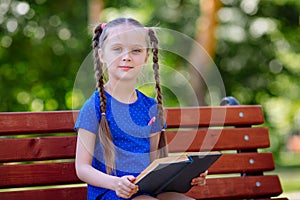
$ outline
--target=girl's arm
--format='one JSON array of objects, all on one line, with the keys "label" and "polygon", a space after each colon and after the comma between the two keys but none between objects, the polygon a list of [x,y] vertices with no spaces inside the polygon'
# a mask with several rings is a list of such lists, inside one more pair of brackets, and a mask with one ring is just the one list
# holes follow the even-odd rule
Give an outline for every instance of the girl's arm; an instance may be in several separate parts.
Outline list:
[{"label": "girl's arm", "polygon": [[92,161],[96,136],[92,133],[88,131],[83,129],[79,129],[78,131],[77,144],[75,164],[77,176],[83,181],[89,184],[97,187],[106,188],[111,190],[115,190],[119,197],[128,198],[133,194],[137,192],[137,187],[132,182],[134,178],[133,176],[129,176],[119,177],[106,174],[96,169],[91,165]]},{"label": "girl's arm", "polygon": [[91,166],[94,149],[95,139],[96,138],[95,134],[83,129],[79,129],[77,139],[77,144],[76,155],[75,164],[77,176],[83,181],[89,184],[96,186],[110,189],[114,190],[116,182],[117,182],[116,177],[111,176],[101,172]]}]

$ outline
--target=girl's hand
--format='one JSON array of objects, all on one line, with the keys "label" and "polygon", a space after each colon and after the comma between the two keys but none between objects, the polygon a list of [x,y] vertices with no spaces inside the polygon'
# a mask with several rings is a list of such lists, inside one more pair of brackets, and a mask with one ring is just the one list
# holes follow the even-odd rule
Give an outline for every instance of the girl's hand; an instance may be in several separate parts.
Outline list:
[{"label": "girl's hand", "polygon": [[208,170],[204,171],[206,172],[200,174],[200,176],[193,179],[192,180],[191,185],[196,186],[194,185],[198,185],[201,186],[206,184],[206,177],[208,173]]},{"label": "girl's hand", "polygon": [[130,198],[133,194],[137,193],[138,189],[138,186],[132,183],[135,179],[135,177],[133,176],[127,175],[129,176],[124,176],[117,179],[116,184],[115,191],[118,197],[125,198],[125,199]]}]

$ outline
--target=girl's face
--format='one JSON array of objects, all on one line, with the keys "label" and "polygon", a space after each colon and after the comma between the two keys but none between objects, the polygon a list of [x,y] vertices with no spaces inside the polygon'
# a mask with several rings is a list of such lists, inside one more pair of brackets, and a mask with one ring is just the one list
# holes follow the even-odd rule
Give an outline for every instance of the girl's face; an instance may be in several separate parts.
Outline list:
[{"label": "girl's face", "polygon": [[137,28],[129,25],[118,25],[107,30],[108,37],[104,42],[102,49],[99,50],[100,58],[103,63],[105,63],[108,69],[108,73],[109,79],[122,80],[135,80],[142,70],[143,66],[146,64],[149,54],[147,50],[148,45],[146,39],[147,35],[146,31],[141,28]]}]

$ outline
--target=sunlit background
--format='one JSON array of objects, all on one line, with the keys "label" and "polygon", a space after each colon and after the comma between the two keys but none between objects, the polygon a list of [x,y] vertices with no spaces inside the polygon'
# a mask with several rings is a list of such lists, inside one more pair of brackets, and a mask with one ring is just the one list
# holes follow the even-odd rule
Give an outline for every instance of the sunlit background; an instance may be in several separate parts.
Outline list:
[{"label": "sunlit background", "polygon": [[[300,0],[164,0],[139,1],[135,0],[92,0],[82,1],[34,0],[28,1],[0,0],[0,111],[35,111],[79,109],[85,100],[84,94],[79,90],[73,90],[76,75],[82,63],[91,50],[92,29],[96,22],[102,21],[106,22],[117,17],[132,17],[137,19],[147,26],[157,26],[177,31],[190,37],[201,44],[213,60],[222,76],[227,96],[235,96],[241,104],[259,104],[263,106],[266,118],[266,125],[270,128],[271,138],[271,146],[270,150],[274,153],[279,172],[282,176],[285,192],[300,191],[300,144],[299,140],[300,134],[300,36]],[[161,60],[162,65],[166,65],[185,75],[198,93],[198,100],[204,105],[210,105],[215,102],[209,100],[207,91],[200,77],[195,76],[188,66],[186,59],[172,54],[162,53]],[[170,92],[165,87],[165,97],[164,104],[169,107],[179,105]],[[190,47],[190,54],[192,59],[202,58],[196,50]],[[223,97],[216,95],[216,101]],[[202,59],[199,63],[206,63]]]}]

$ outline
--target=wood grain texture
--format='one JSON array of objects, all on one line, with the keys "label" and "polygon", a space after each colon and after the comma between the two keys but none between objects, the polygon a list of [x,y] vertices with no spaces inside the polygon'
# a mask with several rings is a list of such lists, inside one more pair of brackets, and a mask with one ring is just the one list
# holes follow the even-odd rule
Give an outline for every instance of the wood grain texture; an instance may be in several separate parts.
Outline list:
[{"label": "wood grain texture", "polygon": [[74,123],[77,118],[78,111],[51,111],[47,112],[6,112],[0,113],[0,135],[26,134],[37,133],[49,133],[70,132],[74,132]]},{"label": "wood grain texture", "polygon": [[[242,126],[261,124],[264,122],[264,119],[261,106],[218,106],[214,107],[203,107],[167,108],[165,110],[168,127],[178,127],[201,126],[231,125]],[[78,115],[78,111],[49,111],[47,112],[4,112],[0,114],[0,134],[5,135],[33,133],[69,132],[73,132],[74,124]]]},{"label": "wood grain texture", "polygon": [[[206,151],[222,151],[223,155],[209,169],[209,175],[216,175],[211,179],[208,175],[207,185],[194,187],[186,194],[197,199],[269,199],[283,192],[277,175],[265,176],[263,172],[274,170],[275,166],[272,153],[258,153],[258,149],[268,148],[270,144],[268,128],[261,126],[264,122],[262,106],[225,106],[205,107],[165,108],[167,127],[166,133],[169,152]],[[76,174],[74,159],[76,146],[76,134],[74,130],[74,125],[78,115],[78,111],[51,111],[47,112],[32,112],[0,113],[0,190],[0,200],[33,199],[53,200],[72,199],[77,200],[86,198],[87,189],[78,178]],[[14,190],[13,192],[3,192],[5,189]]]},{"label": "wood grain texture", "polygon": [[[46,163],[26,164],[16,164],[4,165],[0,166],[0,175],[1,173],[0,186],[2,188],[16,187],[27,186],[48,185],[63,184],[72,183],[76,183],[80,182],[76,175],[74,162],[49,163],[45,162]],[[223,174],[238,173],[255,172],[270,171],[274,169],[273,157],[271,153],[243,153],[241,154],[223,154],[220,159],[215,162],[209,169],[209,174]]]},{"label": "wood grain texture", "polygon": [[75,166],[74,162],[61,162],[63,163],[31,164],[4,165],[0,166],[0,172],[1,176],[0,183],[1,188],[7,188],[35,186],[55,185],[62,184],[79,183],[81,182],[78,178],[75,171]]},{"label": "wood grain texture", "polygon": [[19,199],[26,200],[66,200],[66,199],[71,200],[85,200],[87,197],[87,189],[85,186],[77,187],[68,187],[66,186],[65,188],[61,188],[43,189],[25,190],[21,191],[5,192],[0,192],[0,196],[2,200],[15,200]]},{"label": "wood grain texture", "polygon": [[236,126],[245,126],[261,124],[264,122],[264,118],[261,106],[219,106],[211,107],[194,107],[179,108],[181,109],[175,108],[170,108],[166,109],[166,116],[167,124],[169,128],[175,127],[206,126],[224,126],[222,125],[229,126],[233,125]]},{"label": "wood grain texture", "polygon": [[3,138],[5,139],[0,139],[0,162],[10,162],[31,161],[44,160],[61,159],[74,158],[75,154],[76,144],[76,136],[61,136],[63,137],[55,136],[49,137],[41,137],[29,138],[9,139]]},{"label": "wood grain texture", "polygon": [[183,130],[167,131],[167,134],[166,134],[170,152],[195,151],[204,150],[228,150],[249,149],[266,148],[270,146],[268,130],[266,127],[261,127],[259,128],[240,128],[208,129],[203,128],[199,129],[187,130]]},{"label": "wood grain texture", "polygon": [[[268,129],[264,127],[259,128],[237,128],[215,129],[201,129],[169,131],[166,132],[168,144],[169,144],[168,148],[170,152],[199,151],[222,150],[253,149],[269,147],[270,143],[268,133]],[[14,162],[27,161],[42,160],[61,159],[72,158],[75,156],[76,136],[49,136],[45,137],[36,137],[12,139],[13,138],[4,138],[0,140],[0,162]]]},{"label": "wood grain texture", "polygon": [[272,196],[276,196],[282,193],[282,191],[279,180],[277,176],[250,176],[246,177],[219,178],[208,179],[206,185],[193,187],[186,195],[193,197],[197,199],[246,199],[263,198]]}]

